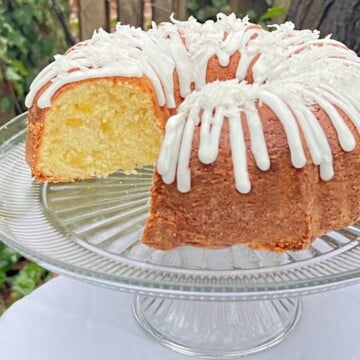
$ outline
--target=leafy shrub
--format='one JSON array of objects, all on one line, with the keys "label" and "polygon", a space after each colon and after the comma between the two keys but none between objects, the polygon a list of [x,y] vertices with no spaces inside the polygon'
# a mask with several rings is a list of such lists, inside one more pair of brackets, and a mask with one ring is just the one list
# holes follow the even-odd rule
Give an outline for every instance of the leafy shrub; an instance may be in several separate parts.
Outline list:
[{"label": "leafy shrub", "polygon": [[17,253],[0,242],[0,315],[4,312],[6,308],[17,300],[33,291],[38,286],[53,276],[51,273],[34,263],[30,262],[23,258]]},{"label": "leafy shrub", "polygon": [[18,113],[24,110],[24,99],[30,84],[38,71],[51,60],[54,54],[58,52],[62,52],[68,48],[69,44],[62,26],[60,26],[60,18],[68,18],[69,10],[68,1],[64,0],[57,1],[53,0],[0,0],[0,88],[5,89],[8,94],[3,95],[0,99],[0,112],[8,110],[11,106],[15,106]]}]

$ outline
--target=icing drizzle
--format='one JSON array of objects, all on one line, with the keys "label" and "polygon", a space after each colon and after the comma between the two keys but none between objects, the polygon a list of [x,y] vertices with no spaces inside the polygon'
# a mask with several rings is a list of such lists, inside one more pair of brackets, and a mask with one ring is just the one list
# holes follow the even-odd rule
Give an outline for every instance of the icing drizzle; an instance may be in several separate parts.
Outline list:
[{"label": "icing drizzle", "polygon": [[[257,166],[264,171],[270,169],[270,161],[258,109],[264,103],[274,112],[283,126],[287,137],[292,164],[296,168],[302,168],[307,162],[301,140],[302,133],[309,149],[312,162],[320,167],[320,179],[329,180],[334,176],[331,149],[327,138],[312,110],[315,103],[324,110],[335,129],[343,151],[352,151],[356,145],[355,138],[337,110],[345,111],[360,133],[360,107],[359,103],[360,71],[360,58],[341,43],[327,37],[319,40],[319,31],[296,30],[291,22],[280,25],[273,25],[274,31],[270,32],[250,23],[247,18],[239,19],[232,15],[218,14],[216,22],[210,21],[201,24],[191,17],[186,21],[178,21],[171,17],[171,23],[154,24],[147,33],[138,28],[118,24],[114,33],[108,33],[101,29],[94,32],[92,39],[77,44],[64,55],[56,55],[55,60],[38,75],[32,84],[25,103],[28,107],[32,105],[37,94],[46,84],[51,83],[37,99],[37,106],[41,108],[49,107],[54,95],[63,85],[86,79],[119,76],[139,78],[145,76],[152,82],[159,105],[175,109],[173,74],[176,69],[179,81],[180,95],[186,99],[180,106],[177,114],[168,120],[158,161],[157,168],[165,183],[173,183],[176,178],[179,191],[186,192],[191,189],[191,172],[189,166],[194,129],[200,125],[200,135],[199,160],[206,164],[214,163],[218,154],[220,136],[225,119],[229,122],[230,143],[236,188],[240,193],[247,193],[252,189],[247,169],[246,149],[242,126],[241,117],[246,120],[250,134],[251,149]],[[237,51],[241,54],[234,80],[206,84],[206,73],[209,59],[216,56],[221,66],[227,66],[232,55]],[[247,76],[250,69],[254,83],[248,84]],[[193,83],[198,91],[192,92]]]},{"label": "icing drizzle", "polygon": [[177,21],[172,18],[172,23],[153,24],[153,28],[146,32],[138,28],[118,24],[114,33],[108,33],[101,29],[94,32],[92,39],[79,44],[71,49],[64,55],[56,55],[55,60],[38,75],[32,84],[25,103],[27,107],[31,107],[36,95],[42,87],[50,81],[51,85],[39,98],[37,105],[42,109],[50,106],[52,97],[60,87],[66,84],[85,79],[116,76],[135,77],[145,76],[149,78],[155,89],[159,105],[175,109],[173,74],[175,68],[179,79],[180,94],[183,98],[190,93],[192,82],[196,88],[201,88],[206,83],[205,79],[208,60],[214,55],[218,57],[222,66],[228,65],[231,55],[249,41],[248,33],[254,35],[262,30],[258,27],[254,29],[254,25],[250,25],[247,18],[239,19],[232,15],[218,14],[218,21],[208,21],[203,24],[198,23],[194,18],[190,17],[188,21]]},{"label": "icing drizzle", "polygon": [[300,87],[296,81],[278,81],[273,83],[251,84],[234,79],[222,82],[215,82],[207,84],[199,91],[193,91],[179,107],[178,113],[167,121],[165,134],[157,164],[157,169],[165,183],[172,183],[176,176],[178,189],[181,193],[190,191],[191,183],[191,178],[189,165],[194,128],[200,126],[199,160],[205,164],[213,163],[216,159],[219,147],[221,129],[226,118],[229,124],[230,142],[235,184],[237,190],[241,193],[248,193],[252,189],[247,168],[247,153],[241,119],[245,117],[249,130],[250,136],[251,150],[258,168],[264,171],[268,170],[270,166],[270,160],[259,114],[259,109],[266,104],[274,113],[282,124],[288,140],[292,165],[296,168],[303,168],[307,161],[301,140],[300,131],[303,133],[314,164],[320,166],[320,177],[324,180],[330,180],[334,175],[331,150],[329,143],[325,134],[311,108],[317,103],[326,112],[337,133],[340,145],[344,151],[353,151],[356,145],[354,136],[336,109],[330,101],[336,96],[336,105],[347,114],[358,129],[360,116],[360,112],[351,105],[348,110],[349,101],[342,99],[341,95],[337,96],[338,90],[333,90],[333,95],[328,99],[329,89],[321,83],[321,79],[311,79],[318,81],[317,91],[308,90],[311,84],[302,82]]}]

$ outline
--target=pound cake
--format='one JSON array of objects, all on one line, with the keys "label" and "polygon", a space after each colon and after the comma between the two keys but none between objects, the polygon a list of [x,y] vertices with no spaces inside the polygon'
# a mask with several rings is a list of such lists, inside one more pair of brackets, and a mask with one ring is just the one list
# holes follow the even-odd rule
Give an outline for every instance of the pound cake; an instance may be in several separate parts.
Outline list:
[{"label": "pound cake", "polygon": [[63,182],[107,175],[119,169],[130,173],[145,165],[156,164],[151,192],[150,214],[141,242],[152,247],[165,250],[185,245],[213,248],[242,244],[255,248],[278,251],[303,249],[321,234],[353,224],[360,218],[360,61],[358,56],[341,43],[327,37],[320,40],[318,31],[295,30],[292,22],[274,26],[271,32],[232,15],[219,14],[217,20],[201,24],[191,17],[188,21],[156,24],[148,31],[119,24],[114,33],[97,30],[90,40],[79,43],[44,69],[32,84],[25,103],[29,107],[26,152],[27,161],[37,181]]}]

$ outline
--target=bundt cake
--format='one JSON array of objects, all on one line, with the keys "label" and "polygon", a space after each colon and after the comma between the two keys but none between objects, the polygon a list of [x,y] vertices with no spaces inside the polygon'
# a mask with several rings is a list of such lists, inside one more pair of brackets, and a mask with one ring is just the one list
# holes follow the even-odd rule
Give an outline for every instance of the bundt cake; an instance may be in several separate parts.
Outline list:
[{"label": "bundt cake", "polygon": [[151,209],[142,240],[144,244],[165,250],[184,245],[214,248],[243,244],[253,248],[279,251],[304,249],[319,235],[353,224],[360,218],[360,58],[341,43],[329,38],[320,39],[318,31],[295,30],[292,22],[274,26],[273,31],[267,31],[245,19],[219,14],[217,20],[200,24],[194,18],[155,25],[148,31],[119,24],[114,33],[97,30],[91,39],[78,44],[45,68],[32,83],[26,102],[29,106],[26,157],[36,181],[62,182],[107,175],[121,168],[130,173],[145,165],[156,164],[151,192]]}]

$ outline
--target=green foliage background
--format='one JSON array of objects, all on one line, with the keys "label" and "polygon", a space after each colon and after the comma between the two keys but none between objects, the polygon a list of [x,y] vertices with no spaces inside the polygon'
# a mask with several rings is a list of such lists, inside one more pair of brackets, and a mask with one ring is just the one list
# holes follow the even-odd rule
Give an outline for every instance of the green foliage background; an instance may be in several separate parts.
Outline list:
[{"label": "green foliage background", "polygon": [[65,34],[56,15],[55,7],[59,8],[66,18],[69,16],[69,5],[67,0],[0,0],[0,88],[6,89],[8,94],[4,94],[0,99],[0,112],[8,110],[13,105],[19,113],[24,110],[24,99],[30,84],[37,72],[49,62],[55,53],[60,52],[64,52],[69,46],[66,40]]},{"label": "green foliage background", "polygon": [[0,242],[0,315],[5,311],[7,307],[22,297],[29,294],[38,286],[53,276],[51,273],[34,263],[27,261],[17,253]]}]

